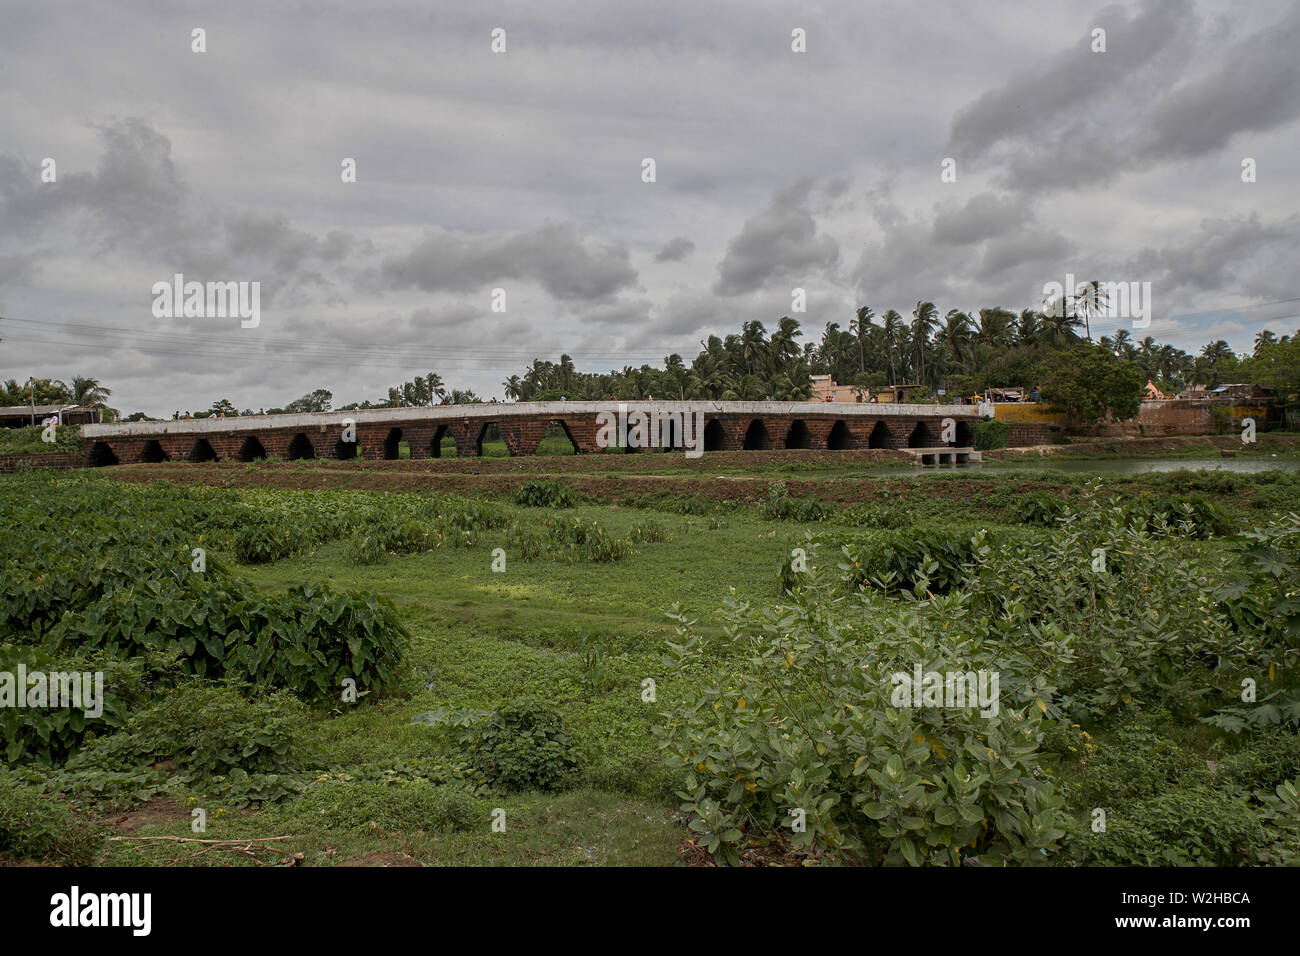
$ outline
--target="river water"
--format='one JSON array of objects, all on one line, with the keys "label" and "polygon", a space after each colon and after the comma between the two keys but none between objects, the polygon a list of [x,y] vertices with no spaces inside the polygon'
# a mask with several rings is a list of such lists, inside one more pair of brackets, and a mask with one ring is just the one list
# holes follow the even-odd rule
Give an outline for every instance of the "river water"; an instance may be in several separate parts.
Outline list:
[{"label": "river water", "polygon": [[1181,470],[1212,470],[1245,473],[1253,473],[1271,470],[1291,472],[1300,471],[1300,458],[1265,455],[1226,458],[1221,456],[1191,457],[1164,459],[1148,458],[1060,459],[1052,458],[987,461],[958,466],[928,467],[915,470],[926,473],[949,472],[956,470],[993,473],[1017,471],[1045,471],[1087,474],[1132,474],[1150,472],[1167,472]]}]

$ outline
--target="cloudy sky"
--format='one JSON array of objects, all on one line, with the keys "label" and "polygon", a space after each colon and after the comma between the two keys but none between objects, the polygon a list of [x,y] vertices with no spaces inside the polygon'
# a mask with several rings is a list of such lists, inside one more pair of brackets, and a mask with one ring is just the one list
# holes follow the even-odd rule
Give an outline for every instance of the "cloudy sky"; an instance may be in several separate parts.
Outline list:
[{"label": "cloudy sky", "polygon": [[[694,357],[704,336],[792,314],[814,339],[828,320],[847,324],[858,304],[908,313],[919,298],[948,308],[1039,307],[1044,284],[1066,277],[1152,282],[1154,313],[1149,329],[1123,319],[1093,324],[1094,336],[1122,327],[1192,350],[1217,337],[1246,352],[1258,330],[1300,327],[1300,4],[1170,0],[1125,3],[890,0],[870,4],[733,2],[359,3],[0,3],[0,316],[0,378],[95,376],[114,389],[113,405],[162,416],[229,398],[239,407],[271,407],[323,386],[341,403],[385,396],[388,386],[433,369],[450,384],[503,398],[500,381],[537,358],[568,352],[583,371]],[[261,324],[244,329],[237,318],[155,318],[153,285],[178,273],[190,281],[260,282]],[[807,312],[792,312],[791,289],[806,289]],[[343,182],[344,160],[356,160],[356,182]],[[505,289],[505,312],[493,311],[493,289]],[[944,159],[955,160],[956,181],[942,181]],[[1243,182],[1243,160],[1254,160],[1256,182]],[[205,30],[206,52],[194,52],[194,29]],[[1105,29],[1105,52],[1093,52],[1095,29]],[[495,29],[504,30],[505,53],[492,50]]]}]

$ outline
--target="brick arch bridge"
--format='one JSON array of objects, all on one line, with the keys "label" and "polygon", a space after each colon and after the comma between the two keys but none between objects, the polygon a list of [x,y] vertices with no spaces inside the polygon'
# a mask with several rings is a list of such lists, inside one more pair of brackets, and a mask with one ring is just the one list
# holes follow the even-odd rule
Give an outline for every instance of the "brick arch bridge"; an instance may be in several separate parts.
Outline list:
[{"label": "brick arch bridge", "polygon": [[[978,419],[976,406],[778,402],[597,402],[499,403],[338,411],[315,413],[92,425],[82,426],[88,466],[170,461],[254,460],[261,457],[351,459],[359,456],[373,460],[398,458],[399,443],[407,442],[411,459],[439,458],[444,436],[453,439],[459,457],[481,455],[484,434],[494,424],[512,456],[533,454],[550,426],[558,425],[577,453],[598,452],[599,414],[649,412],[660,416],[704,414],[703,450],[838,449],[971,447],[971,427]],[[945,418],[954,420],[953,441],[941,442]],[[356,442],[343,441],[349,420],[353,424]],[[680,447],[682,437],[670,428],[667,441]]]}]

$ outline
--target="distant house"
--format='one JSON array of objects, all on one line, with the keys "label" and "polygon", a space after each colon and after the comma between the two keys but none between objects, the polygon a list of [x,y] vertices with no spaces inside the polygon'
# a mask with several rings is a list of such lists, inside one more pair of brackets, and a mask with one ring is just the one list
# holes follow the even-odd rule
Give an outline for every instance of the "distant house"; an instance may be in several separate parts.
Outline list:
[{"label": "distant house", "polygon": [[1209,390],[1209,396],[1219,398],[1228,398],[1242,400],[1263,400],[1275,397],[1274,391],[1268,387],[1246,383],[1231,383],[1218,386]]},{"label": "distant house", "polygon": [[1023,388],[986,388],[984,395],[985,402],[1002,403],[1017,403],[1029,401],[1027,390]]},{"label": "distant house", "polygon": [[813,401],[834,402],[862,402],[862,389],[851,386],[837,384],[830,375],[812,376]]},{"label": "distant house", "polygon": [[1168,396],[1155,387],[1152,380],[1150,378],[1145,387],[1143,400],[1148,401],[1163,400],[1167,400]]},{"label": "distant house", "polygon": [[908,402],[915,391],[925,387],[917,384],[907,384],[876,386],[857,386],[837,384],[830,375],[812,376],[813,401],[836,402],[867,403],[873,401],[884,404]]},{"label": "distant house", "polygon": [[49,405],[33,405],[0,406],[0,427],[9,428],[18,428],[41,424],[49,418],[54,418],[60,425],[76,425],[94,423],[98,413],[93,409],[81,407],[74,404],[51,404]]}]

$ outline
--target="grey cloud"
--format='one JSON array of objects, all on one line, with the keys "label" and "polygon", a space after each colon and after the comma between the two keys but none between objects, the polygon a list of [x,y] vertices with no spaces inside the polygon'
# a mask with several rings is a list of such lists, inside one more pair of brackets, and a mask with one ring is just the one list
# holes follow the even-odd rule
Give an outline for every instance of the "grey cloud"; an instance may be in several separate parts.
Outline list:
[{"label": "grey cloud", "polygon": [[429,235],[406,255],[387,258],[382,265],[382,276],[394,288],[416,287],[426,291],[468,292],[480,289],[492,282],[510,279],[537,281],[552,297],[562,301],[589,301],[605,299],[626,288],[636,285],[637,273],[630,265],[627,247],[621,243],[599,243],[584,239],[572,225],[548,225],[538,230],[509,237],[464,237],[440,230]]},{"label": "grey cloud", "polygon": [[684,260],[695,249],[695,243],[683,237],[674,237],[654,257],[654,262],[675,262]]},{"label": "grey cloud", "polygon": [[1222,66],[1203,78],[1179,87],[1161,100],[1152,114],[1147,134],[1143,136],[1139,152],[1146,157],[1194,157],[1218,150],[1239,132],[1268,130],[1300,118],[1300,60],[1296,54],[1300,43],[1300,7],[1293,7],[1290,15],[1278,23],[1261,30],[1225,52]]},{"label": "grey cloud", "polygon": [[1207,218],[1201,222],[1199,230],[1181,242],[1162,248],[1147,248],[1132,256],[1124,267],[1131,279],[1153,282],[1153,295],[1194,307],[1211,292],[1221,299],[1235,296],[1274,301],[1295,296],[1294,265],[1300,258],[1300,213],[1271,222],[1264,222],[1257,212],[1251,215],[1226,218]]},{"label": "grey cloud", "polygon": [[718,295],[737,295],[757,290],[770,280],[785,276],[806,280],[809,273],[830,271],[839,261],[839,246],[830,236],[818,236],[816,222],[806,205],[813,181],[805,178],[788,189],[777,193],[766,210],[746,221],[739,234],[730,241],[724,258],[718,267],[719,277],[712,288]]},{"label": "grey cloud", "polygon": [[13,157],[0,157],[0,220],[10,229],[25,235],[40,233],[57,215],[83,210],[95,220],[101,237],[111,245],[120,242],[136,247],[177,238],[186,192],[171,158],[171,142],[140,119],[129,119],[99,127],[104,150],[94,173],[72,172],[55,155],[57,177],[54,183],[41,182],[39,165],[27,166]]},{"label": "grey cloud", "polygon": [[34,255],[30,254],[16,254],[14,255],[0,255],[0,287],[8,285],[26,285],[32,282],[39,268]]},{"label": "grey cloud", "polygon": [[1004,167],[997,181],[1007,189],[1026,192],[1085,188],[1112,182],[1124,174],[1162,163],[1211,154],[1225,147],[1239,132],[1271,130],[1300,118],[1300,64],[1294,53],[1300,34],[1300,8],[1235,42],[1215,22],[1204,26],[1187,0],[1148,0],[1129,18],[1119,8],[1104,9],[1092,19],[1107,30],[1107,53],[1091,53],[1086,39],[1019,74],[1001,89],[988,92],[955,114],[948,147],[959,161],[979,168],[981,159]]},{"label": "grey cloud", "polygon": [[1066,235],[1038,223],[1033,207],[1025,198],[991,193],[978,194],[965,204],[940,205],[931,220],[920,214],[906,217],[897,206],[888,187],[872,192],[873,214],[882,238],[867,245],[854,271],[859,295],[879,312],[891,307],[903,311],[921,297],[953,307],[973,307],[976,300],[1031,304],[1046,275],[1054,276],[1074,248]]},{"label": "grey cloud", "polygon": [[410,328],[417,330],[445,330],[451,328],[462,328],[489,314],[488,311],[468,304],[459,304],[436,310],[431,308],[421,308],[413,311],[410,317]]},{"label": "grey cloud", "polygon": [[286,217],[256,212],[246,212],[233,215],[225,223],[227,236],[226,252],[232,259],[237,257],[254,258],[268,263],[278,272],[295,273],[307,259],[312,258],[325,262],[337,262],[346,258],[353,246],[351,236],[336,230],[331,232],[322,240],[307,232],[292,227]]},{"label": "grey cloud", "polygon": [[[1195,21],[1190,0],[1147,0],[1130,18],[1121,6],[1108,6],[1091,18],[1089,29],[1080,30],[1064,50],[1059,50],[1020,71],[1003,87],[985,93],[955,115],[952,125],[951,147],[959,157],[979,156],[1005,139],[1032,141],[1102,98],[1123,90],[1136,74],[1150,72],[1153,65],[1168,62],[1159,55],[1167,51],[1185,51],[1195,33]],[[1090,26],[1107,29],[1107,52],[1091,52]]]},{"label": "grey cloud", "polygon": [[1011,231],[1020,229],[1032,213],[1025,198],[986,192],[974,196],[961,206],[950,204],[943,207],[936,214],[933,227],[934,242],[958,245],[968,245]]},{"label": "grey cloud", "polygon": [[584,311],[579,317],[579,321],[589,324],[616,326],[624,326],[630,329],[643,325],[648,320],[652,304],[648,299],[622,300],[600,305]]}]

